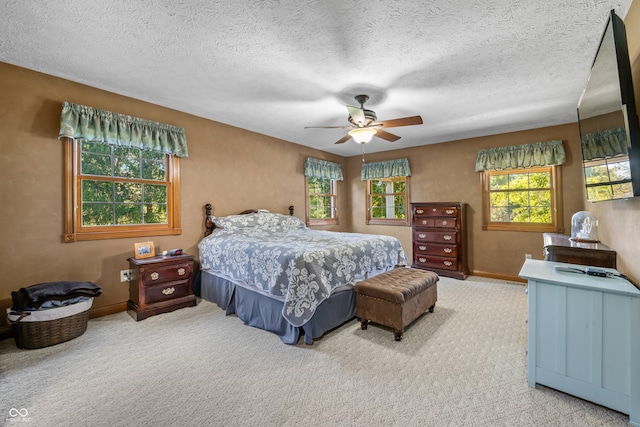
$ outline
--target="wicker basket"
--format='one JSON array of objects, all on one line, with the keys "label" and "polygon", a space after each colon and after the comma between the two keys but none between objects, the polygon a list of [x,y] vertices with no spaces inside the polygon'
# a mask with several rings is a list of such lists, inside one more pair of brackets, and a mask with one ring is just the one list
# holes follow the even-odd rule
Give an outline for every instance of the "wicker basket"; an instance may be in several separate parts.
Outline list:
[{"label": "wicker basket", "polygon": [[47,347],[65,342],[78,337],[86,331],[89,320],[89,310],[92,300],[82,305],[78,304],[72,314],[63,317],[55,318],[49,320],[27,321],[21,317],[14,318],[8,317],[16,341],[16,345],[20,348],[31,349]]},{"label": "wicker basket", "polygon": [[31,322],[21,321],[17,321],[11,322],[16,344],[19,348],[28,349],[36,349],[55,345],[75,338],[81,335],[86,331],[89,317],[89,310],[87,310],[76,314],[52,320]]}]

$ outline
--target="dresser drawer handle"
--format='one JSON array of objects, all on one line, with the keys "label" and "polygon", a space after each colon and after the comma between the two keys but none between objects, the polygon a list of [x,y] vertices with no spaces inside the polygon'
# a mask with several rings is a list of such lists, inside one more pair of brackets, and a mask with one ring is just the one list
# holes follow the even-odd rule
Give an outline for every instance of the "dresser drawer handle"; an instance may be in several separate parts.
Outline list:
[{"label": "dresser drawer handle", "polygon": [[177,272],[179,273],[177,274],[181,276],[185,274],[186,270],[183,268],[179,268]]},{"label": "dresser drawer handle", "polygon": [[448,241],[452,239],[452,236],[450,235],[445,235],[444,234],[443,239]]},{"label": "dresser drawer handle", "polygon": [[416,213],[420,214],[424,213],[424,210],[422,209],[418,209],[417,208]]},{"label": "dresser drawer handle", "polygon": [[456,211],[452,209],[451,209],[447,209],[445,212],[448,214],[452,214]]},{"label": "dresser drawer handle", "polygon": [[419,249],[422,250],[426,250],[426,246],[419,246]]},{"label": "dresser drawer handle", "polygon": [[424,225],[427,224],[427,220],[422,220],[422,224]]},{"label": "dresser drawer handle", "polygon": [[159,278],[159,274],[157,272],[153,272],[150,276],[153,281],[154,279],[154,281],[158,279]]},{"label": "dresser drawer handle", "polygon": [[452,249],[450,248],[445,248],[442,250],[446,253],[450,254],[452,251]]},{"label": "dresser drawer handle", "polygon": [[419,261],[424,263],[425,261],[426,263],[426,258],[418,258]]},{"label": "dresser drawer handle", "polygon": [[426,234],[419,234],[418,236],[421,238],[425,238],[426,236]]},{"label": "dresser drawer handle", "polygon": [[443,265],[450,266],[452,265],[452,262],[450,261],[444,261],[443,263],[445,264]]},{"label": "dresser drawer handle", "polygon": [[433,212],[437,212],[435,211],[438,209],[434,208],[432,210]]},{"label": "dresser drawer handle", "polygon": [[442,220],[442,225],[446,226],[448,223],[445,219],[443,222]]},{"label": "dresser drawer handle", "polygon": [[175,288],[173,287],[169,287],[171,288],[166,288],[162,290],[162,293],[165,295],[170,295],[174,293],[175,292]]}]

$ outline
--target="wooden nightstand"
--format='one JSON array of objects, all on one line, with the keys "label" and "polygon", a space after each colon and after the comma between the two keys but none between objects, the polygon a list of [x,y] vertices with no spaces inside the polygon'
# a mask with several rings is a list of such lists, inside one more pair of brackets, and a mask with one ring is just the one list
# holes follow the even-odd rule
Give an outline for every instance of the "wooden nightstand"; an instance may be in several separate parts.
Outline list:
[{"label": "wooden nightstand", "polygon": [[196,298],[193,292],[192,286],[194,262],[194,256],[184,254],[176,256],[159,256],[143,259],[128,258],[133,273],[129,282],[130,294],[130,299],[127,304],[127,312],[137,321],[142,320],[154,315],[196,305]]}]

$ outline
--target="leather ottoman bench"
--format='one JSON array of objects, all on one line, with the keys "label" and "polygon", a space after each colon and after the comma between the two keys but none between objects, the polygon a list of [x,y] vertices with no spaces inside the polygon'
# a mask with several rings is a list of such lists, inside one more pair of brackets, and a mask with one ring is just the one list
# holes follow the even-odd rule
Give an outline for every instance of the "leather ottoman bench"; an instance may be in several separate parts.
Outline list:
[{"label": "leather ottoman bench", "polygon": [[437,298],[437,283],[439,276],[434,272],[410,268],[397,268],[359,282],[355,285],[356,299],[356,317],[360,318],[362,330],[366,330],[369,321],[394,329],[395,341],[400,341],[407,326],[428,310],[433,312]]}]

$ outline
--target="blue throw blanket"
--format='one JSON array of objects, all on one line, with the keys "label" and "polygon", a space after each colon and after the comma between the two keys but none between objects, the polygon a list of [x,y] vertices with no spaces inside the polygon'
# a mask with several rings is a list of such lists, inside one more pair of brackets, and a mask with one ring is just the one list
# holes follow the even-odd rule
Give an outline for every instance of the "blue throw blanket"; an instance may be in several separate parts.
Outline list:
[{"label": "blue throw blanket", "polygon": [[90,282],[68,281],[60,281],[58,282],[50,282],[33,285],[23,288],[16,292],[11,292],[13,303],[11,310],[19,311],[26,309],[39,309],[46,301],[56,300],[60,301],[67,300],[79,297],[96,297],[100,295],[102,291],[100,287],[95,284]]}]

